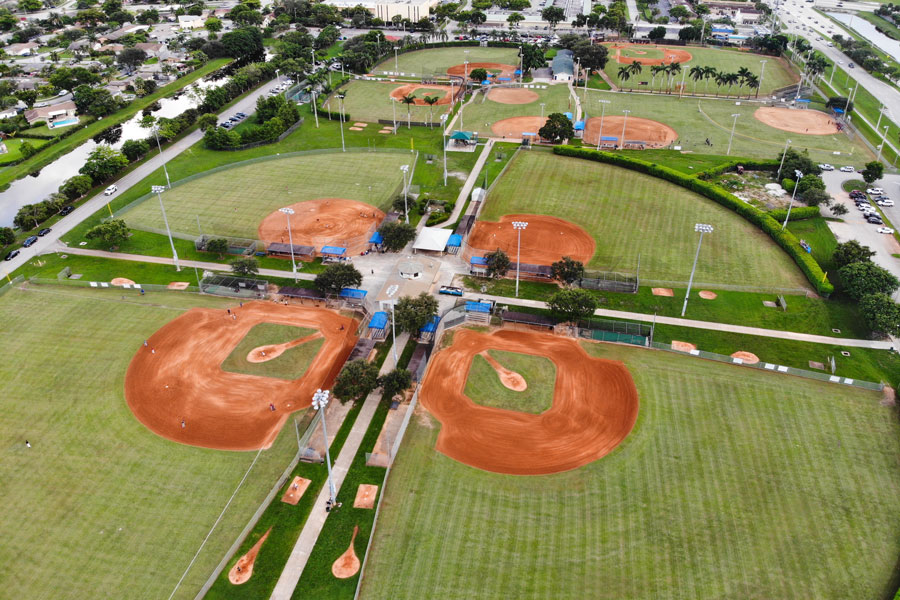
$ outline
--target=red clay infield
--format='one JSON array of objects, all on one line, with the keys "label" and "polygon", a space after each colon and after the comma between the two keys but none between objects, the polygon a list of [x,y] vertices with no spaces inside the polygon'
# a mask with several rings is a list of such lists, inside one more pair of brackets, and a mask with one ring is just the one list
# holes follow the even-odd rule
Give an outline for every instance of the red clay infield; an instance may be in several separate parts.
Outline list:
[{"label": "red clay infield", "polygon": [[407,95],[414,94],[417,90],[422,89],[433,91],[438,90],[443,94],[423,94],[415,98],[414,105],[423,106],[428,105],[424,100],[425,95],[440,95],[439,99],[435,105],[446,105],[451,103],[451,86],[434,85],[408,84],[400,86],[390,92],[390,96],[395,100],[399,101]]},{"label": "red clay infield", "polygon": [[[623,116],[604,116],[602,120],[602,135],[609,137],[616,137],[621,142],[623,123],[625,127],[625,141],[643,141],[648,148],[665,147],[678,138],[677,132],[672,128],[658,121],[636,117],[629,117],[626,122]],[[593,117],[588,119],[584,135],[585,144],[596,145],[601,133],[601,117]]]},{"label": "red clay infield", "polygon": [[491,127],[492,132],[496,135],[507,138],[520,139],[523,137],[523,133],[530,133],[536,135],[541,127],[546,123],[547,117],[527,116],[513,117],[500,120],[494,123]]},{"label": "red clay infield", "polygon": [[468,65],[460,64],[447,68],[447,75],[466,76],[472,73],[473,69],[484,68],[491,74],[496,72],[499,77],[513,77],[518,67],[506,64],[485,62],[477,63],[470,62]]},{"label": "red clay infield", "polygon": [[322,198],[289,205],[296,213],[290,217],[291,237],[287,229],[287,220],[284,214],[277,210],[265,217],[258,229],[259,239],[263,241],[287,243],[292,239],[294,245],[314,246],[317,250],[326,245],[347,247],[347,255],[358,254],[368,249],[371,234],[384,218],[384,213],[371,205],[359,201],[337,198]]},{"label": "red clay infield", "polygon": [[[236,319],[221,309],[194,308],[167,323],[150,337],[146,347],[141,345],[130,363],[125,379],[125,396],[130,408],[138,420],[158,435],[183,444],[223,450],[251,450],[270,447],[291,412],[308,408],[315,389],[330,386],[356,342],[356,321],[325,309],[254,301],[230,308]],[[303,376],[295,381],[223,371],[219,366],[254,325],[265,322],[319,329],[325,339],[322,347]]]},{"label": "red clay infield", "polygon": [[[689,61],[693,58],[690,52],[682,49],[662,46],[635,45],[625,44],[618,44],[610,46],[610,51],[616,61],[622,64],[630,64],[636,61],[643,65],[657,65],[673,63],[673,62],[684,63]],[[640,47],[646,49],[662,50],[665,58],[649,58],[625,56],[621,54],[621,49]],[[636,51],[640,53],[645,53],[642,51]]]},{"label": "red clay infield", "polygon": [[568,256],[583,263],[588,263],[595,253],[595,241],[584,229],[566,220],[550,216],[526,214],[503,215],[499,222],[477,221],[468,241],[470,247],[488,252],[501,248],[515,262],[517,247],[517,231],[512,228],[512,221],[525,221],[529,224],[522,234],[521,253],[521,262],[529,264],[548,265],[559,260],[564,256]]},{"label": "red clay infield", "polygon": [[[638,414],[638,394],[630,373],[623,363],[590,357],[575,340],[544,333],[502,330],[489,334],[463,329],[456,332],[451,346],[437,353],[425,379],[420,395],[423,405],[443,424],[435,447],[438,451],[462,463],[491,472],[519,475],[542,475],[572,470],[599,459],[614,449],[632,430]],[[547,357],[556,364],[557,374],[552,408],[538,415],[487,407],[476,404],[463,393],[473,356],[489,348]]]},{"label": "red clay infield", "polygon": [[539,95],[535,92],[527,89],[509,88],[500,87],[491,89],[488,94],[488,99],[498,103],[519,105],[532,103],[539,99]]},{"label": "red clay infield", "polygon": [[773,107],[760,107],[754,113],[755,118],[765,124],[775,128],[793,133],[815,135],[827,135],[837,133],[838,129],[832,117],[825,113],[819,111],[807,109],[796,109]]}]

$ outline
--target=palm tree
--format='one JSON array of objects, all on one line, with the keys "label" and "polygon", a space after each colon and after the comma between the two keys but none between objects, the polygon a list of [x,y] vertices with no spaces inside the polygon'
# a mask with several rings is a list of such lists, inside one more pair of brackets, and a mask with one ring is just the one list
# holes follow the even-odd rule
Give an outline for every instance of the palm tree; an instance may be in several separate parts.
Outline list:
[{"label": "palm tree", "polygon": [[635,60],[630,64],[629,68],[633,76],[641,74],[643,69],[643,65],[639,61]]},{"label": "palm tree", "polygon": [[715,81],[717,86],[716,92],[716,96],[718,97],[719,89],[722,86],[728,83],[728,73],[716,73],[715,77]]},{"label": "palm tree", "polygon": [[631,70],[629,66],[624,66],[619,68],[617,73],[618,77],[621,82],[626,82],[630,79],[631,75]]},{"label": "palm tree", "polygon": [[700,79],[704,78],[704,68],[698,65],[691,68],[689,74],[694,83],[694,93],[696,96],[696,89],[697,83]]},{"label": "palm tree", "polygon": [[439,99],[438,96],[429,96],[427,95],[423,97],[423,101],[429,106],[429,123],[433,128],[433,105],[437,103]]},{"label": "palm tree", "polygon": [[726,75],[726,82],[728,86],[728,91],[730,96],[730,91],[732,86],[739,81],[740,77],[737,73],[730,73]]},{"label": "palm tree", "polygon": [[747,83],[749,77],[753,76],[753,73],[746,67],[742,67],[738,70],[737,75],[739,79],[739,96],[743,86]]},{"label": "palm tree", "polygon": [[404,96],[401,99],[402,102],[407,105],[408,117],[408,128],[411,129],[411,118],[410,109],[411,105],[415,104],[416,96],[412,94]]},{"label": "palm tree", "polygon": [[748,95],[748,100],[752,94],[753,90],[757,90],[757,97],[760,83],[758,78],[755,74],[750,74],[746,80],[746,84],[749,88]]},{"label": "palm tree", "polygon": [[673,86],[676,75],[682,71],[682,67],[680,63],[676,62],[673,62],[668,65],[667,69],[667,73],[669,78],[669,82],[668,87],[670,93]]},{"label": "palm tree", "polygon": [[667,71],[667,67],[664,65],[656,65],[651,67],[652,80],[651,85],[652,90],[655,86],[655,79],[657,75],[663,72]]},{"label": "palm tree", "polygon": [[717,70],[713,67],[703,67],[703,75],[705,82],[705,94],[709,93],[708,92],[708,84],[710,79],[716,79],[718,74]]}]

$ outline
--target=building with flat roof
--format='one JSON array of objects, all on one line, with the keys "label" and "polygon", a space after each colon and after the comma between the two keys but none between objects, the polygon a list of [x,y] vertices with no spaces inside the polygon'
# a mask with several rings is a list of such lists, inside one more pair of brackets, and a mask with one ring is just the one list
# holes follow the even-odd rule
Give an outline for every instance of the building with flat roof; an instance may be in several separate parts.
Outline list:
[{"label": "building with flat roof", "polygon": [[388,23],[395,15],[413,21],[417,21],[424,17],[430,17],[431,9],[440,3],[440,0],[323,0],[323,3],[333,6],[339,9],[348,9],[357,6],[362,6],[371,12],[376,17]]}]

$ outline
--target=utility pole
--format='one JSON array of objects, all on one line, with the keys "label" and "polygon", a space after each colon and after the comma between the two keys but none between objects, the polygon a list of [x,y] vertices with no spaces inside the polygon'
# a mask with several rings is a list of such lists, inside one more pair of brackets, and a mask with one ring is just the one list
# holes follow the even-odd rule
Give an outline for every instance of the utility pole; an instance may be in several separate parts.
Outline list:
[{"label": "utility pole", "polygon": [[695,232],[700,232],[700,237],[697,248],[689,281],[688,287],[683,306],[681,316],[684,317],[689,298],[696,267],[704,233],[710,233],[714,230],[710,224],[695,224]]}]

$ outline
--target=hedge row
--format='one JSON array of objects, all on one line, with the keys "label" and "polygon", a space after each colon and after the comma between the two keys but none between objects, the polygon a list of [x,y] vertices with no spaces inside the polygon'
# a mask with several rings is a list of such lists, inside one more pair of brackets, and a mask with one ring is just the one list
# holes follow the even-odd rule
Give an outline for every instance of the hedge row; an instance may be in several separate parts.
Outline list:
[{"label": "hedge row", "polygon": [[[797,207],[792,209],[790,213],[790,221],[796,221],[814,218],[820,216],[820,210],[818,206],[813,206],[809,207]],[[783,223],[785,218],[787,215],[787,209],[777,209],[769,211],[767,214],[780,223]]]},{"label": "hedge row", "polygon": [[746,170],[761,171],[775,171],[778,167],[781,161],[769,159],[744,159],[738,160],[736,159],[705,170],[697,172],[695,176],[701,179],[708,179],[719,175],[727,171],[735,170],[739,166],[743,166]]},{"label": "hedge row", "polygon": [[827,279],[819,264],[799,245],[799,241],[790,231],[781,231],[781,223],[768,214],[751,205],[744,202],[717,185],[704,181],[664,166],[610,152],[582,149],[569,146],[556,146],[553,150],[556,154],[607,163],[633,170],[669,181],[706,197],[732,210],[763,230],[783,249],[792,257],[819,294],[827,296],[834,292],[834,287]]}]

